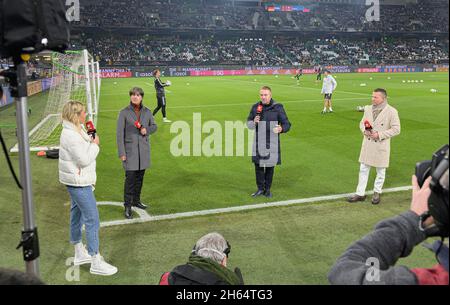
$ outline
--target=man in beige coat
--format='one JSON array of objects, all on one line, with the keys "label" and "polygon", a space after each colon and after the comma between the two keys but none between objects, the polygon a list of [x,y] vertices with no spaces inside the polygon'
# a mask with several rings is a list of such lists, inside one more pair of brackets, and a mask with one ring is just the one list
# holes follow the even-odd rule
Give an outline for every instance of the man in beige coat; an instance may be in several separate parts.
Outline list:
[{"label": "man in beige coat", "polygon": [[400,134],[401,126],[397,110],[388,104],[386,90],[380,88],[375,90],[372,95],[372,106],[366,106],[363,119],[361,120],[360,127],[361,131],[364,135],[364,138],[359,160],[360,164],[359,181],[356,194],[348,198],[348,202],[354,202],[363,201],[367,198],[365,194],[371,167],[375,167],[377,172],[374,188],[374,194],[371,203],[376,204],[380,203],[380,197],[385,180],[386,170],[389,166],[390,160],[390,139]]}]

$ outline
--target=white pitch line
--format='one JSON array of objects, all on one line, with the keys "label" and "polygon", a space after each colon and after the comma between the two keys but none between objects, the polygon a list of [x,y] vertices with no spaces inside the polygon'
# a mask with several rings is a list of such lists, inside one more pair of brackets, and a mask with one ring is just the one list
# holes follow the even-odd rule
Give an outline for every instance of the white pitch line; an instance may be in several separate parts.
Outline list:
[{"label": "white pitch line", "polygon": [[[181,106],[167,107],[167,109],[181,109],[196,108],[217,107],[238,106],[251,106],[254,104],[248,103],[237,103],[233,104],[215,104],[199,105],[185,106]],[[280,101],[280,103],[293,103],[314,102],[321,102],[323,101],[319,99],[316,99],[312,100],[302,100],[284,101]],[[359,98],[345,98],[341,99],[334,99],[334,101],[340,101],[359,100],[365,100],[367,99]],[[103,110],[101,111],[102,113],[107,112],[118,112],[122,109],[118,110],[114,110],[110,109],[108,110]],[[368,98],[370,98],[369,95]]]},{"label": "white pitch line", "polygon": [[[135,210],[138,212],[145,212],[145,215],[141,218],[101,222],[100,227],[107,227],[130,224],[151,222],[156,221],[176,219],[208,215],[212,215],[251,210],[261,209],[261,208],[289,206],[299,204],[311,203],[324,201],[328,201],[346,198],[354,193],[350,193],[348,194],[344,194],[323,196],[303,199],[298,199],[283,201],[250,205],[232,207],[228,208],[215,209],[180,213],[171,214],[155,216],[148,215],[145,211],[141,211]],[[403,187],[399,187],[383,190],[384,193],[389,193],[412,190],[412,186],[405,186]],[[123,203],[103,202],[99,202],[98,205],[108,205],[123,206]],[[368,192],[368,196],[374,192]]]},{"label": "white pitch line", "polygon": [[[149,219],[150,217],[150,215],[145,211],[140,209],[136,209],[133,207],[132,206],[132,210],[136,212],[139,216],[140,219]],[[103,206],[104,205],[109,205],[121,207],[124,207],[123,203],[115,202],[97,202],[97,205]]]}]

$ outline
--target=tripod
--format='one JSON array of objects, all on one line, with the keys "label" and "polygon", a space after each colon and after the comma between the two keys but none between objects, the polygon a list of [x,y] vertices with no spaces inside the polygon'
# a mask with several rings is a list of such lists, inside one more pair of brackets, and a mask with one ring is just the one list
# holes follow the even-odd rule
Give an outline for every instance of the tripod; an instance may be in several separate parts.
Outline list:
[{"label": "tripod", "polygon": [[23,248],[23,256],[28,274],[39,277],[39,243],[37,229],[34,216],[34,210],[31,175],[31,167],[29,145],[27,108],[27,87],[26,62],[30,59],[30,55],[22,55],[18,57],[14,57],[14,67],[2,73],[6,80],[10,86],[11,96],[15,98],[16,110],[17,135],[19,147],[20,182],[22,187],[22,198],[23,218],[24,226],[20,243],[16,249]]}]

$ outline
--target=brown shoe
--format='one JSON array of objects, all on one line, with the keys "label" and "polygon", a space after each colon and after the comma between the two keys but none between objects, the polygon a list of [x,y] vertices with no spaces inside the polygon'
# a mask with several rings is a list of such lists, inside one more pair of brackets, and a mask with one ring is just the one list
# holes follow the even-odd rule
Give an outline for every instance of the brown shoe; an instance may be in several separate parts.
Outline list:
[{"label": "brown shoe", "polygon": [[373,195],[372,200],[372,204],[376,205],[380,203],[381,199],[380,197],[380,193],[375,192]]},{"label": "brown shoe", "polygon": [[360,196],[355,194],[347,198],[347,200],[349,203],[353,203],[357,202],[364,201],[366,200],[366,196]]}]

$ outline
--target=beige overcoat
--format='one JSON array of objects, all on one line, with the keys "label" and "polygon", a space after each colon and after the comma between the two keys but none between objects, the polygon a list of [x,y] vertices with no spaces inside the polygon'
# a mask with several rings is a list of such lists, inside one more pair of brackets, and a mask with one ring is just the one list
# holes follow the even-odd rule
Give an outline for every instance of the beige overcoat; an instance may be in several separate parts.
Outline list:
[{"label": "beige overcoat", "polygon": [[364,121],[368,120],[372,126],[374,131],[378,132],[380,139],[378,140],[374,140],[368,137],[364,136],[363,142],[360,155],[359,162],[373,167],[384,168],[388,168],[390,163],[390,144],[391,138],[400,134],[401,130],[401,126],[399,116],[397,110],[388,104],[378,116],[376,120],[373,119],[373,115],[372,106],[366,106],[365,109],[363,118],[360,123],[360,129],[364,134],[365,128]]}]

